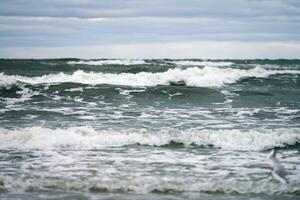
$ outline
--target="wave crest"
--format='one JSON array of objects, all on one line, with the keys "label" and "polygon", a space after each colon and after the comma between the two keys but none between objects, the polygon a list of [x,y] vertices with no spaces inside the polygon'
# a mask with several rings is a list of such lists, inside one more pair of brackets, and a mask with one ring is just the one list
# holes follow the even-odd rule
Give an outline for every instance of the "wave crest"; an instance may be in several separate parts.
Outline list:
[{"label": "wave crest", "polygon": [[202,68],[196,67],[192,67],[184,69],[175,68],[164,72],[155,73],[147,72],[141,72],[133,74],[131,73],[121,73],[119,74],[105,73],[85,72],[81,70],[76,71],[72,74],[66,74],[64,73],[45,75],[38,77],[28,77],[16,75],[6,75],[0,72],[0,85],[6,87],[12,84],[16,84],[20,82],[27,84],[53,84],[69,82],[94,85],[102,84],[136,86],[147,86],[168,85],[176,83],[183,83],[188,86],[197,87],[220,87],[226,84],[232,84],[243,78],[255,77],[256,78],[262,78],[277,74],[300,74],[300,70],[267,70],[259,66],[255,68],[246,70],[242,69],[207,67]]},{"label": "wave crest", "polygon": [[161,146],[169,145],[173,143],[180,143],[184,145],[211,146],[224,149],[252,151],[257,151],[269,149],[276,147],[284,147],[287,145],[293,145],[300,142],[300,128],[280,129],[266,129],[240,130],[202,130],[190,129],[186,130],[168,129],[162,130],[158,132],[154,132],[143,129],[132,129],[119,131],[109,130],[98,131],[88,127],[73,127],[65,129],[53,129],[38,127],[31,127],[33,128],[15,129],[17,130],[0,129],[0,149],[71,149],[82,150],[99,149],[109,147],[115,147],[140,144],[140,145]]}]

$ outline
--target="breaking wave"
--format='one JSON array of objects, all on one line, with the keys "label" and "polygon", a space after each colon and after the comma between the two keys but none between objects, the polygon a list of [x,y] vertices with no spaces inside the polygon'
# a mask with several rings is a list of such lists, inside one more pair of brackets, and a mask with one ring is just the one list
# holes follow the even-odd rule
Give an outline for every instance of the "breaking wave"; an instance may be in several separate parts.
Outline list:
[{"label": "breaking wave", "polygon": [[254,68],[246,70],[246,69],[221,68],[213,67],[206,67],[202,68],[196,67],[192,67],[185,69],[181,69],[177,68],[168,70],[168,71],[156,73],[146,72],[140,72],[135,74],[129,73],[121,73],[117,74],[107,73],[85,72],[81,70],[76,71],[72,74],[67,74],[63,73],[46,75],[35,77],[30,77],[15,75],[5,75],[4,73],[0,73],[0,85],[6,87],[13,84],[17,84],[19,82],[32,85],[39,84],[52,84],[68,82],[87,84],[95,85],[102,84],[136,86],[146,86],[169,85],[173,83],[183,83],[188,86],[197,87],[220,87],[226,84],[232,84],[243,78],[255,77],[256,78],[263,78],[277,74],[300,74],[300,70],[267,70],[262,67],[258,66]]},{"label": "breaking wave", "polygon": [[187,146],[191,145],[202,146],[212,146],[218,148],[234,150],[257,151],[269,149],[276,147],[283,147],[296,144],[300,142],[300,128],[277,129],[228,130],[202,130],[190,129],[186,130],[168,129],[162,130],[158,132],[149,131],[144,129],[132,129],[119,131],[111,130],[104,130],[98,131],[89,127],[74,127],[63,129],[52,129],[40,127],[32,127],[21,129],[12,130],[6,129],[0,129],[0,149],[57,149],[84,150],[99,149],[109,147],[117,147],[136,144],[154,146],[165,146],[174,143],[179,143]]}]

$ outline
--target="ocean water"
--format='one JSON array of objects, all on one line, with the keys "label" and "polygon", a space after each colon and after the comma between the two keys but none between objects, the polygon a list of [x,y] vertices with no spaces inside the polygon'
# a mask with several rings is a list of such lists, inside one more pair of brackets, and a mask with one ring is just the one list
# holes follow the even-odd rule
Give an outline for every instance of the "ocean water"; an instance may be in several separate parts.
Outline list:
[{"label": "ocean water", "polygon": [[[254,199],[258,200],[263,199],[300,199],[300,60],[201,60],[197,59],[125,60],[109,59],[87,60],[74,59],[12,60],[1,59],[0,67],[0,199],[177,199]],[[278,157],[287,170],[289,183],[282,183],[273,178],[267,159],[269,153],[272,148],[278,148]]]}]

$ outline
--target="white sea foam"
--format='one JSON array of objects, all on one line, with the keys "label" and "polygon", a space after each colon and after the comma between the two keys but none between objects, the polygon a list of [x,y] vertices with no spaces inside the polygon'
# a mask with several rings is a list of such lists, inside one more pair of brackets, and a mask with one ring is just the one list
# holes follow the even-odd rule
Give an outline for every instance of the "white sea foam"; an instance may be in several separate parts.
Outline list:
[{"label": "white sea foam", "polygon": [[252,69],[238,69],[228,68],[206,67],[202,68],[196,67],[192,67],[185,69],[169,69],[168,71],[156,73],[146,72],[142,72],[134,74],[130,73],[121,73],[119,74],[105,73],[85,72],[81,70],[76,71],[72,74],[66,74],[62,73],[56,74],[45,75],[38,77],[28,77],[16,75],[5,75],[1,72],[0,76],[1,80],[0,84],[6,86],[10,84],[21,82],[34,85],[37,84],[54,84],[68,82],[87,84],[93,85],[102,84],[137,86],[148,86],[167,85],[174,83],[184,82],[187,86],[200,87],[220,87],[226,84],[234,83],[243,78],[251,77],[262,78],[277,74],[300,74],[300,70],[267,70],[259,66]]},{"label": "white sea foam", "polygon": [[201,192],[216,193],[222,193],[229,194],[233,193],[238,194],[267,194],[294,193],[300,190],[298,182],[287,186],[274,182],[269,178],[262,179],[254,181],[253,180],[241,181],[234,179],[219,180],[211,178],[188,178],[182,179],[182,177],[177,178],[164,176],[160,177],[148,176],[133,176],[129,178],[114,178],[106,176],[101,178],[95,177],[92,179],[82,178],[81,180],[75,179],[71,179],[56,177],[52,179],[41,178],[37,179],[29,178],[25,179],[20,177],[14,177],[0,176],[0,181],[5,184],[0,185],[0,189],[15,190],[21,189],[24,190],[34,190],[53,189],[65,191],[86,191],[128,192],[141,193],[145,194],[153,192],[190,192],[197,193]]},{"label": "white sea foam", "polygon": [[83,92],[83,88],[80,87],[76,88],[67,89],[64,91],[70,91],[71,92],[76,91]]},{"label": "white sea foam", "polygon": [[5,99],[7,106],[5,107],[15,107],[13,106],[17,103],[24,102],[30,100],[33,96],[40,95],[40,93],[36,91],[33,91],[28,88],[25,87],[21,85],[20,87],[21,89],[22,90],[15,92],[20,95],[18,98],[5,98]]},{"label": "white sea foam", "polygon": [[177,65],[188,66],[202,66],[219,67],[224,67],[233,65],[235,63],[230,62],[218,61],[193,61],[185,60],[182,60],[178,61],[174,61],[173,63]]},{"label": "white sea foam", "polygon": [[267,129],[237,130],[206,130],[200,130],[190,129],[186,130],[168,129],[157,132],[148,131],[144,129],[132,129],[120,131],[106,130],[98,131],[88,127],[75,127],[64,129],[53,129],[38,127],[31,127],[33,128],[15,129],[17,130],[0,129],[0,149],[67,149],[86,150],[137,144],[155,146],[169,145],[172,142],[181,143],[185,145],[211,146],[224,149],[255,151],[269,149],[276,147],[283,147],[286,145],[292,145],[300,141],[300,128],[278,129]]},{"label": "white sea foam", "polygon": [[73,61],[69,61],[68,64],[73,65],[106,65],[135,65],[148,64],[145,61],[141,60],[121,60],[114,59],[110,60],[87,60]]},{"label": "white sea foam", "polygon": [[0,87],[8,88],[9,87],[16,83],[16,78],[15,80],[14,76],[5,75],[4,73],[0,73]]},{"label": "white sea foam", "polygon": [[239,116],[241,117],[242,116],[253,116],[255,114],[260,112],[262,110],[260,109],[251,109],[247,110],[240,110],[234,115]]}]

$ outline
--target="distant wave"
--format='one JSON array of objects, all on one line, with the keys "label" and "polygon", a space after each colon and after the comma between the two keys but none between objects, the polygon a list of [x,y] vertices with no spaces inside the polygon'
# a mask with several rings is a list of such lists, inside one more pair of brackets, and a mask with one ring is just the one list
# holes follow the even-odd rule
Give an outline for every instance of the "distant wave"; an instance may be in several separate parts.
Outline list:
[{"label": "distant wave", "polygon": [[194,61],[184,60],[181,60],[177,61],[172,62],[177,65],[192,66],[206,66],[217,67],[221,67],[230,66],[234,64],[233,62],[216,61]]},{"label": "distant wave", "polygon": [[249,70],[243,69],[208,67],[201,68],[197,67],[192,67],[185,69],[176,68],[167,70],[169,71],[154,73],[149,72],[129,73],[121,73],[117,74],[107,73],[85,72],[81,70],[76,71],[72,74],[66,74],[64,73],[45,75],[37,77],[30,77],[15,75],[5,75],[4,73],[0,73],[0,86],[6,87],[19,82],[32,85],[41,84],[53,84],[69,82],[94,85],[101,84],[137,86],[148,86],[167,85],[179,83],[183,83],[187,86],[198,87],[220,87],[226,84],[231,84],[243,78],[255,77],[256,78],[262,78],[277,74],[300,74],[300,70],[267,70],[262,67],[258,66]]},{"label": "distant wave", "polygon": [[[125,59],[109,59],[107,60],[87,60],[71,61],[67,62],[67,64],[72,65],[100,65],[98,66],[105,65],[142,65],[149,64],[143,60]],[[178,60],[170,62],[176,65],[185,66],[204,66],[219,67],[224,66],[222,67],[229,66],[230,66],[234,64],[233,62],[217,61],[204,61],[186,60]],[[162,61],[160,64],[166,64],[166,63]]]},{"label": "distant wave", "polygon": [[142,145],[159,146],[171,145],[172,143],[176,143],[185,145],[208,146],[213,146],[218,148],[234,150],[257,151],[269,149],[276,147],[283,147],[296,144],[300,142],[300,128],[294,128],[268,129],[234,130],[202,130],[190,129],[186,130],[166,129],[155,133],[144,129],[133,129],[118,131],[106,130],[98,131],[89,127],[74,127],[63,129],[52,129],[39,127],[26,128],[13,130],[5,129],[0,129],[0,149],[59,149],[84,150],[99,149],[109,147],[115,147],[127,145],[134,145],[138,144]]},{"label": "distant wave", "polygon": [[70,61],[66,64],[75,65],[137,65],[148,64],[145,61],[141,60],[122,60],[112,59],[110,60],[86,60],[74,61]]}]

